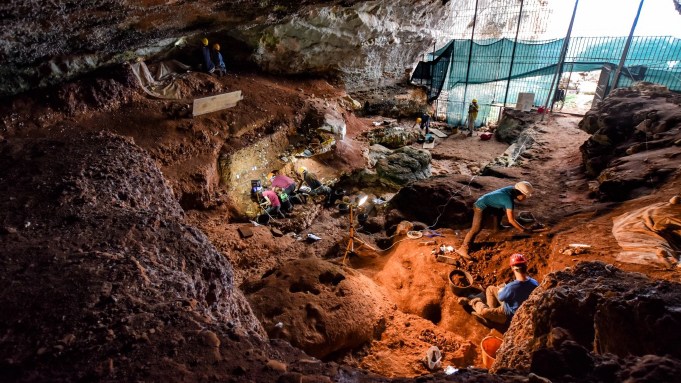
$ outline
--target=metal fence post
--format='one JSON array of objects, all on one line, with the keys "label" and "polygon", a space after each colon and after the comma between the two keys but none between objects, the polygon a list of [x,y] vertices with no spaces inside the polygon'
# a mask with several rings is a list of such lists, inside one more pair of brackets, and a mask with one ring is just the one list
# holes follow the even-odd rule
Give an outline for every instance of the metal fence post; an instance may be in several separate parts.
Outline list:
[{"label": "metal fence post", "polygon": [[644,1],[645,0],[641,0],[639,6],[636,16],[632,25],[632,27],[624,48],[620,61],[613,80],[613,86],[609,89],[614,89],[617,87],[622,69],[626,60],[627,56],[630,46],[633,35],[637,24]]},{"label": "metal fence post", "polygon": [[476,0],[474,14],[473,24],[472,28],[472,32],[470,42],[468,61],[466,76],[464,92],[464,96],[462,102],[462,120],[466,117],[466,112],[465,108],[466,106],[465,102],[467,94],[467,90],[471,63],[473,46],[473,41],[475,30],[477,18],[478,0]]}]

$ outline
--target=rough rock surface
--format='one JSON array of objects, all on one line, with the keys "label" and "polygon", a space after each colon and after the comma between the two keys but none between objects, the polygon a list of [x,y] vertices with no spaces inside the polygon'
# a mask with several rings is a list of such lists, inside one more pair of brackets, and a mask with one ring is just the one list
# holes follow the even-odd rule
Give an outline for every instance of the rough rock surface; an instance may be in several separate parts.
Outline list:
[{"label": "rough rock surface", "polygon": [[623,200],[646,194],[681,166],[680,143],[681,145],[681,97],[656,85],[645,83],[639,83],[629,88],[621,88],[614,91],[594,110],[588,112],[580,123],[580,128],[588,133],[593,134],[591,138],[580,147],[584,164],[589,175],[597,178],[599,182],[599,190],[605,198],[613,200]]},{"label": "rough rock surface", "polygon": [[368,150],[365,154],[365,158],[367,159],[367,163],[369,167],[373,168],[380,159],[384,158],[394,151],[390,149],[378,144],[370,146]]},{"label": "rough rock surface", "polygon": [[4,287],[0,302],[5,312],[0,318],[3,345],[0,349],[0,369],[7,378],[24,379],[30,374],[49,380],[78,376],[82,378],[108,375],[113,368],[129,371],[144,362],[148,355],[173,353],[191,335],[213,343],[217,339],[210,329],[209,323],[228,323],[255,334],[265,334],[246,301],[233,284],[231,266],[215,249],[203,233],[184,223],[184,214],[151,158],[127,139],[106,132],[56,140],[6,141],[0,145],[0,162],[3,172],[0,190],[5,197],[0,204],[0,227],[6,228],[1,236],[0,279]]},{"label": "rough rock surface", "polygon": [[[478,177],[470,183],[470,177],[463,175],[434,177],[413,183],[401,189],[390,202],[391,211],[385,224],[389,227],[404,219],[421,222],[431,225],[437,221],[437,227],[443,227],[462,228],[470,225],[473,214],[473,204],[480,196],[492,190],[511,185],[513,181],[490,177]],[[423,209],[424,205],[438,208]]]},{"label": "rough rock surface", "polygon": [[510,144],[516,141],[524,130],[530,127],[540,119],[541,115],[535,113],[510,110],[505,110],[501,119],[496,129],[495,133],[498,140],[506,142]]},{"label": "rough rock surface", "polygon": [[376,287],[372,281],[361,274],[316,258],[298,260],[269,271],[261,279],[248,281],[241,286],[253,308],[270,337],[282,339],[318,358],[322,358],[335,351],[356,347],[380,334],[384,328],[384,314],[386,303],[383,296],[375,291]]},{"label": "rough rock surface", "polygon": [[376,171],[382,183],[402,186],[415,181],[426,179],[431,175],[430,162],[432,158],[430,153],[425,150],[416,149],[411,147],[405,147],[396,150],[391,154],[379,160],[376,165]]},{"label": "rough rock surface", "polygon": [[418,139],[419,134],[416,130],[406,129],[402,126],[386,125],[368,132],[367,137],[371,145],[380,145],[392,149],[397,149],[412,144]]},{"label": "rough rock surface", "polygon": [[[582,262],[574,267],[548,275],[538,288],[517,312],[505,337],[493,369],[497,371],[503,368],[537,371],[539,367],[544,375],[550,372],[558,376],[564,373],[579,374],[593,371],[594,365],[590,362],[586,350],[599,354],[612,354],[622,357],[630,355],[643,356],[650,354],[676,359],[675,364],[681,359],[681,333],[673,330],[681,326],[681,285],[663,280],[656,280],[642,274],[625,272],[613,266],[598,262]],[[536,359],[552,353],[545,348],[559,348],[565,342],[575,353],[565,368],[549,367]]]},{"label": "rough rock surface", "polygon": [[[395,84],[407,79],[412,69],[431,46],[444,44],[443,38],[468,38],[470,28],[454,28],[455,16],[472,8],[471,2],[429,0],[416,2],[404,0],[390,2],[357,0],[311,1],[257,1],[253,0],[218,2],[201,0],[183,1],[157,1],[99,0],[76,3],[60,0],[44,4],[26,0],[19,0],[0,4],[0,19],[4,28],[0,32],[0,95],[13,94],[35,87],[52,84],[102,67],[139,57],[183,55],[192,60],[194,50],[202,36],[221,43],[226,62],[253,60],[267,71],[285,74],[320,74],[340,77],[349,90]],[[478,28],[491,35],[510,27],[516,16],[482,11],[477,19]],[[543,26],[535,30],[540,35]]]}]

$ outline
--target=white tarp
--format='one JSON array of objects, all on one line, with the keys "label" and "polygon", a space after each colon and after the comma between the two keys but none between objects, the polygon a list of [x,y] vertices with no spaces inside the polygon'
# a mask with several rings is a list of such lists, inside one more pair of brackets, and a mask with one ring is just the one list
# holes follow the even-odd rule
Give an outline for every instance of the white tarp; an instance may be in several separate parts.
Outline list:
[{"label": "white tarp", "polygon": [[156,73],[153,77],[146,64],[142,61],[135,62],[130,64],[133,71],[138,80],[140,85],[146,93],[153,97],[165,99],[178,99],[182,98],[179,88],[175,82],[175,80],[179,75],[188,71],[190,67],[175,60],[159,62]]},{"label": "white tarp", "polygon": [[674,253],[681,245],[681,204],[672,205],[668,202],[663,202],[650,205],[613,218],[613,234],[622,250],[616,260],[623,262],[641,264],[648,264],[653,263],[668,266],[675,261],[667,256],[673,256],[677,262],[679,256]]}]

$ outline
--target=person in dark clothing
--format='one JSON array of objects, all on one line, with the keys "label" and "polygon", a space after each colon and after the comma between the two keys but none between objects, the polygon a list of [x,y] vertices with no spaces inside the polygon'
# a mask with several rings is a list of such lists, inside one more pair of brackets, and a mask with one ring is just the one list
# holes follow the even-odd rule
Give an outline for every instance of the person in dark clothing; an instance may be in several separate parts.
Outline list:
[{"label": "person in dark clothing", "polygon": [[215,70],[215,66],[211,58],[211,53],[208,47],[208,39],[204,37],[201,41],[202,45],[199,49],[198,55],[199,57],[199,63],[201,71],[208,73],[213,73]]},{"label": "person in dark clothing", "polygon": [[482,228],[482,223],[485,215],[492,214],[495,218],[497,227],[502,228],[501,219],[505,213],[508,218],[509,223],[516,228],[524,232],[529,232],[529,229],[527,229],[517,222],[513,216],[514,206],[515,201],[521,201],[531,196],[533,188],[529,182],[521,181],[512,186],[505,187],[486,194],[479,198],[474,205],[474,215],[472,225],[461,246],[456,252],[463,258],[468,261],[472,261],[472,258],[468,255],[469,244],[473,242],[475,238]]},{"label": "person in dark clothing", "polygon": [[476,316],[481,322],[485,323],[486,321],[509,325],[514,315],[523,302],[527,300],[532,292],[538,287],[538,282],[527,274],[527,261],[523,255],[517,253],[510,256],[510,263],[515,279],[514,281],[506,285],[488,286],[485,293],[486,297],[485,301],[478,297],[470,299],[463,297],[458,299],[458,303],[462,305],[469,304],[474,310],[471,315]]},{"label": "person in dark clothing", "polygon": [[315,173],[310,172],[304,167],[300,167],[299,172],[302,175],[304,183],[312,189],[310,195],[321,195],[323,194],[330,195],[331,189],[321,183]]},{"label": "person in dark clothing", "polygon": [[214,44],[211,53],[211,60],[215,67],[215,71],[220,77],[226,73],[226,67],[220,52],[220,48],[219,44]]},{"label": "person in dark clothing", "polygon": [[425,113],[421,116],[420,128],[424,135],[427,135],[429,132],[430,121],[431,117],[429,114]]}]

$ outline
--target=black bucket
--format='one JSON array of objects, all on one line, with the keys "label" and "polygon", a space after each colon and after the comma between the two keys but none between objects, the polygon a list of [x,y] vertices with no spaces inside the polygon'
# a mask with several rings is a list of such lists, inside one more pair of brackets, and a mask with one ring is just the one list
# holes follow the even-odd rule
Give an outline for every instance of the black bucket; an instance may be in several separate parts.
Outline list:
[{"label": "black bucket", "polygon": [[342,189],[338,189],[333,191],[329,197],[330,199],[330,205],[334,205],[336,201],[341,200],[342,201],[347,191]]},{"label": "black bucket", "polygon": [[266,213],[258,216],[256,220],[257,222],[258,223],[262,225],[268,225],[270,220],[270,215]]},{"label": "black bucket", "polygon": [[340,213],[345,214],[349,212],[350,208],[350,206],[346,203],[340,203],[337,205]]}]

